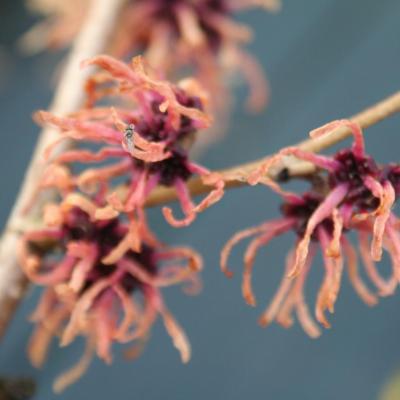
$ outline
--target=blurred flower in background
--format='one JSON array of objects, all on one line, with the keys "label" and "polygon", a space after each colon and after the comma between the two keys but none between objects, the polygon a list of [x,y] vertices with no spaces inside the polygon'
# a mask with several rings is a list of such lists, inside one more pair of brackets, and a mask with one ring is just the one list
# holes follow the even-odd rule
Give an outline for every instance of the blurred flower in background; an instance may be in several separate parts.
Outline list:
[{"label": "blurred flower in background", "polygon": [[39,367],[44,364],[52,337],[60,336],[60,346],[68,346],[78,335],[86,338],[86,349],[82,358],[77,365],[59,377],[54,384],[54,391],[59,392],[74,382],[86,371],[94,354],[108,363],[112,361],[111,347],[114,342],[134,344],[126,353],[129,358],[137,356],[148,338],[151,328],[158,316],[162,317],[166,329],[180,353],[182,362],[188,362],[190,358],[190,345],[182,329],[165,305],[160,288],[176,284],[184,284],[185,293],[197,294],[201,286],[198,275],[202,267],[202,261],[199,255],[188,247],[167,247],[154,239],[146,241],[142,235],[140,243],[129,225],[119,218],[95,218],[97,204],[102,205],[103,199],[99,195],[94,202],[77,194],[70,194],[59,204],[47,204],[44,216],[46,227],[25,233],[22,239],[19,253],[20,263],[30,282],[45,287],[39,303],[31,318],[36,326],[28,347],[29,358],[34,366]]}]

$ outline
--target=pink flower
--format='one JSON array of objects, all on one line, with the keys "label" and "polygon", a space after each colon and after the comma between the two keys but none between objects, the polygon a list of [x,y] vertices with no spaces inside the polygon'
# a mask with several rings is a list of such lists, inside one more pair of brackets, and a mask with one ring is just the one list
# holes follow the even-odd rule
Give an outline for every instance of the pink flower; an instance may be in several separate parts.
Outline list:
[{"label": "pink flower", "polygon": [[188,362],[190,357],[190,345],[183,330],[166,307],[161,292],[161,287],[184,283],[186,292],[194,294],[198,291],[200,284],[198,274],[202,267],[201,257],[188,247],[167,247],[153,239],[142,235],[142,244],[135,241],[136,236],[132,230],[132,225],[127,225],[119,218],[96,220],[95,215],[96,203],[72,193],[59,205],[48,205],[45,214],[46,228],[26,233],[23,237],[19,251],[21,265],[30,282],[47,287],[32,318],[36,328],[29,345],[29,357],[35,366],[41,366],[45,359],[52,337],[59,334],[61,346],[68,346],[79,334],[86,338],[87,348],[83,357],[75,367],[58,378],[54,387],[56,391],[60,391],[80,377],[87,368],[94,353],[109,364],[112,359],[111,349],[113,342],[133,343],[133,347],[126,354],[132,357],[136,355],[145,342],[151,327],[159,314],[162,318],[166,329],[180,353],[183,362]]},{"label": "pink flower", "polygon": [[[263,72],[255,59],[242,48],[252,39],[252,32],[248,27],[238,23],[232,18],[235,12],[256,7],[261,7],[274,12],[280,8],[280,0],[129,0],[123,8],[107,53],[120,58],[143,53],[151,66],[170,76],[175,76],[184,69],[193,68],[198,79],[215,95],[212,100],[219,108],[225,108],[229,102],[229,91],[224,81],[227,74],[240,71],[249,83],[250,93],[247,104],[251,110],[259,110],[265,106],[268,89]],[[86,0],[75,0],[67,2],[60,0],[30,0],[29,5],[34,11],[47,17],[44,21],[36,25],[21,38],[20,43],[26,53],[34,53],[48,48],[57,49],[67,46],[77,35],[89,10],[90,2]]]},{"label": "pink flower", "polygon": [[[95,191],[100,183],[107,184],[114,178],[122,176],[129,178],[128,188],[123,200],[115,192],[108,197],[109,204],[116,212],[138,213],[140,220],[147,197],[157,185],[161,185],[175,188],[185,217],[179,220],[174,217],[170,208],[164,207],[163,212],[168,222],[175,226],[186,226],[194,220],[196,215],[220,199],[223,194],[224,182],[216,175],[211,174],[209,170],[191,161],[189,155],[190,144],[196,137],[200,129],[208,128],[211,118],[203,111],[206,105],[206,97],[194,80],[183,80],[178,87],[165,81],[154,78],[145,72],[141,57],[134,58],[131,67],[108,56],[100,56],[85,63],[98,65],[107,72],[102,74],[101,86],[96,79],[89,82],[88,91],[91,103],[111,94],[136,104],[130,109],[94,107],[67,117],[59,117],[47,112],[37,112],[37,119],[43,123],[49,123],[59,128],[62,135],[61,140],[68,138],[84,143],[92,142],[106,145],[95,153],[88,150],[74,150],[65,152],[54,160],[54,165],[77,162],[86,163],[96,163],[116,159],[115,163],[97,168],[89,168],[74,179],[74,183],[84,191]],[[215,189],[197,205],[193,204],[185,182],[194,174],[201,176],[206,184],[214,185]],[[103,84],[108,84],[105,90]],[[53,145],[47,152],[51,152]]]},{"label": "pink flower", "polygon": [[36,14],[44,16],[44,19],[36,24],[25,33],[19,40],[19,45],[24,52],[28,54],[34,54],[48,49],[53,50],[58,50],[67,46],[71,43],[79,32],[88,12],[90,4],[90,0],[72,0],[68,1],[58,0],[26,0],[27,5],[30,10]]},{"label": "pink flower", "polygon": [[[339,151],[332,157],[317,155],[302,150],[296,147],[285,148],[276,155],[266,160],[249,178],[251,185],[261,182],[269,186],[282,195],[285,201],[282,207],[283,218],[262,224],[238,233],[229,241],[222,251],[221,260],[222,269],[229,277],[231,273],[227,267],[228,256],[233,246],[240,241],[248,237],[255,236],[245,252],[242,290],[245,300],[251,305],[255,305],[255,298],[251,285],[252,268],[258,249],[275,237],[289,231],[294,231],[298,238],[294,249],[289,253],[282,282],[271,304],[260,317],[260,323],[264,326],[274,320],[287,327],[292,324],[292,312],[295,311],[300,322],[306,333],[313,337],[319,336],[320,331],[310,314],[304,298],[304,287],[316,249],[320,247],[324,261],[325,275],[316,300],[315,317],[325,328],[330,326],[325,314],[326,309],[332,312],[339,292],[345,259],[350,280],[355,290],[368,305],[373,305],[378,301],[362,281],[357,270],[357,254],[347,237],[350,230],[358,233],[360,252],[367,275],[378,289],[378,295],[385,296],[392,294],[400,280],[400,237],[397,229],[399,225],[397,217],[392,213],[391,209],[399,192],[400,172],[398,165],[378,166],[371,157],[365,153],[364,142],[361,130],[356,124],[346,120],[332,122],[312,132],[312,136],[325,135],[338,126],[347,126],[353,131],[354,141],[352,148]],[[287,155],[293,155],[300,159],[311,162],[327,174],[321,176],[319,184],[310,191],[300,196],[283,190],[266,175],[273,165]],[[387,250],[392,260],[393,273],[389,279],[382,278],[375,263],[381,259],[383,247]]]},{"label": "pink flower", "polygon": [[159,70],[175,74],[183,68],[192,67],[201,83],[214,95],[212,99],[218,109],[226,107],[229,102],[229,94],[224,77],[230,73],[241,72],[250,86],[250,95],[247,102],[249,108],[256,111],[264,108],[268,90],[264,75],[256,60],[242,48],[252,39],[252,32],[248,27],[238,23],[232,17],[235,11],[260,6],[276,12],[279,8],[281,3],[275,0],[261,1],[233,0],[138,0],[128,5],[114,43],[112,53],[120,56],[139,52],[143,52],[150,65]]},{"label": "pink flower", "polygon": [[[277,161],[286,155],[293,155],[300,159],[311,162],[320,169],[327,172],[327,181],[330,191],[314,216],[308,222],[304,237],[296,252],[296,260],[292,274],[296,273],[304,264],[307,254],[308,244],[315,228],[322,220],[334,212],[338,212],[346,228],[370,231],[372,236],[371,251],[372,258],[376,261],[381,260],[383,240],[388,240],[394,247],[397,240],[394,233],[395,216],[391,213],[391,209],[396,199],[396,193],[389,177],[390,173],[376,164],[372,157],[366,154],[362,131],[358,125],[347,120],[339,120],[330,123],[311,132],[311,137],[320,137],[341,126],[349,127],[352,131],[354,138],[353,147],[338,152],[332,157],[317,155],[304,151],[296,147],[285,148],[276,156],[269,159],[256,171],[249,178],[249,183],[254,184],[262,180],[267,184],[278,190],[277,185],[264,176],[267,170]],[[396,172],[392,169],[392,175]]]}]

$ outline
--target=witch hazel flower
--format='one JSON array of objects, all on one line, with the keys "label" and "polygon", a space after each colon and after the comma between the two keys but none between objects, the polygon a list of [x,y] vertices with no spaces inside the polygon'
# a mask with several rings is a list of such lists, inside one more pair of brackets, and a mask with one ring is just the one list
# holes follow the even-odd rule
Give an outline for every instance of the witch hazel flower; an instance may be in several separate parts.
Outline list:
[{"label": "witch hazel flower", "polygon": [[[320,329],[312,318],[305,301],[304,287],[316,249],[320,248],[324,263],[325,276],[317,296],[315,308],[315,319],[325,327],[331,326],[325,315],[326,310],[332,312],[339,292],[345,260],[349,278],[356,292],[369,305],[377,304],[377,296],[369,290],[360,277],[358,270],[357,252],[348,239],[348,231],[356,231],[359,239],[359,250],[367,275],[378,290],[378,295],[387,296],[394,292],[400,277],[398,221],[391,210],[398,192],[399,172],[398,165],[378,166],[371,157],[365,153],[363,137],[359,126],[346,120],[332,122],[312,132],[312,136],[324,135],[339,126],[349,127],[353,131],[354,141],[352,148],[341,150],[332,157],[317,155],[302,150],[296,147],[285,148],[276,155],[266,160],[249,178],[251,185],[261,182],[269,186],[280,194],[284,200],[281,210],[283,217],[240,232],[233,236],[223,249],[221,257],[222,270],[230,277],[232,273],[228,270],[228,257],[233,247],[242,240],[254,236],[245,253],[242,292],[247,303],[254,306],[256,303],[251,284],[252,270],[255,257],[260,247],[265,246],[275,237],[293,230],[298,238],[296,244],[289,254],[281,284],[272,302],[260,318],[260,324],[264,326],[275,320],[287,328],[293,324],[292,314],[294,310],[305,332],[312,337],[320,336]],[[322,181],[323,185],[300,196],[296,194],[282,190],[279,185],[268,178],[267,173],[273,165],[288,155],[293,155],[300,159],[311,162],[327,174]],[[388,279],[382,277],[375,263],[380,260],[383,246],[391,256],[393,273]]]},{"label": "witch hazel flower", "polygon": [[300,271],[293,277],[288,276],[293,269],[295,264],[296,249],[305,237],[307,224],[324,200],[320,194],[313,192],[308,192],[300,196],[293,196],[287,197],[281,207],[282,218],[266,222],[262,224],[237,233],[226,243],[221,254],[221,267],[224,273],[230,278],[233,274],[228,267],[229,256],[234,246],[243,240],[253,237],[244,254],[244,265],[242,285],[242,293],[245,300],[251,306],[256,306],[256,299],[252,287],[252,271],[257,253],[262,246],[266,246],[272,239],[288,232],[294,232],[297,238],[295,247],[289,251],[281,283],[273,299],[261,316],[259,320],[260,325],[266,326],[275,321],[287,328],[293,325],[293,313],[295,313],[303,329],[310,337],[315,338],[320,336],[321,332],[310,311],[305,298],[305,287],[313,259],[320,248],[324,263],[324,278],[318,293],[315,306],[315,319],[326,328],[330,328],[330,324],[325,314],[327,310],[333,313],[335,304],[339,293],[345,260],[350,281],[358,295],[369,305],[377,304],[377,298],[364,283],[359,275],[358,268],[357,254],[350,242],[343,233],[343,222],[337,212],[321,220],[314,230],[304,265]]},{"label": "witch hazel flower", "polygon": [[[250,109],[259,110],[265,105],[267,94],[267,85],[262,71],[255,59],[243,49],[243,45],[249,42],[252,37],[252,32],[248,27],[238,23],[232,17],[236,11],[256,7],[263,7],[271,11],[278,11],[281,2],[275,0],[261,1],[231,0],[139,0],[128,4],[114,42],[112,53],[121,56],[135,52],[143,52],[150,65],[157,69],[174,73],[188,66],[193,67],[196,75],[212,94],[220,94],[226,104],[227,91],[222,82],[227,72],[240,71],[248,82],[250,89],[250,95],[247,102]],[[218,102],[219,96],[215,96],[212,100]],[[170,55],[176,53],[176,58]]]},{"label": "witch hazel flower", "polygon": [[114,342],[134,344],[127,352],[127,356],[136,357],[141,350],[157,317],[161,316],[167,331],[180,353],[183,363],[190,360],[190,345],[184,332],[166,306],[161,291],[163,287],[182,283],[187,294],[196,294],[200,288],[199,273],[202,267],[201,257],[189,247],[168,247],[158,242],[137,242],[134,235],[130,234],[131,227],[119,217],[99,220],[95,218],[96,203],[77,194],[71,194],[58,205],[52,204],[47,207],[44,218],[46,224],[45,228],[25,233],[22,239],[19,252],[21,267],[31,282],[46,288],[32,317],[36,327],[30,341],[28,351],[31,362],[38,368],[44,363],[52,338],[59,335],[61,346],[67,346],[78,336],[86,337],[87,346],[83,356],[76,366],[59,377],[55,382],[54,389],[59,392],[79,378],[86,370],[94,353],[109,364],[112,359],[111,347]]},{"label": "witch hazel flower", "polygon": [[[194,220],[196,215],[220,199],[223,194],[224,180],[204,167],[192,162],[189,155],[190,145],[196,138],[200,130],[209,127],[211,118],[203,111],[206,105],[205,94],[194,80],[184,80],[177,86],[147,75],[141,57],[134,58],[130,66],[107,56],[100,56],[84,63],[101,67],[105,72],[101,84],[91,81],[88,86],[89,100],[93,102],[111,94],[135,103],[131,109],[96,107],[86,109],[66,117],[60,117],[44,111],[36,113],[36,118],[42,123],[47,123],[59,128],[61,135],[60,141],[70,138],[80,143],[93,143],[104,145],[96,152],[82,149],[66,151],[53,160],[54,166],[76,163],[98,163],[117,159],[113,164],[87,169],[74,179],[74,183],[84,191],[95,191],[99,184],[109,183],[116,177],[127,177],[129,181],[127,190],[123,200],[115,191],[108,197],[109,207],[118,212],[135,213],[142,213],[147,197],[157,185],[175,188],[185,217],[181,219],[175,218],[170,207],[164,207],[163,212],[168,222],[177,227],[186,226]],[[201,175],[203,182],[216,187],[196,206],[192,201],[185,182],[193,175]],[[48,150],[48,156],[59,141]]]},{"label": "witch hazel flower", "polygon": [[327,172],[327,179],[329,187],[329,193],[315,216],[308,223],[304,238],[297,248],[295,266],[291,274],[296,274],[303,265],[307,254],[307,248],[314,230],[319,222],[336,210],[340,215],[346,228],[366,230],[371,234],[372,240],[370,253],[373,260],[378,262],[381,258],[384,239],[394,246],[397,240],[393,223],[395,217],[391,210],[396,198],[396,192],[389,178],[391,171],[395,174],[395,168],[389,171],[379,165],[366,153],[362,131],[357,124],[347,120],[339,120],[330,123],[311,132],[311,137],[318,137],[329,134],[335,128],[345,126],[351,129],[354,139],[352,148],[341,150],[332,157],[319,155],[304,151],[296,147],[285,148],[277,155],[269,159],[249,177],[249,183],[253,184],[262,181],[276,189],[277,185],[265,176],[272,165],[287,155],[293,155],[297,158],[311,162],[318,168]]},{"label": "witch hazel flower", "polygon": [[[215,95],[212,100],[217,102],[219,107],[224,107],[229,101],[226,85],[220,83],[228,72],[240,71],[249,84],[250,94],[247,102],[249,109],[258,111],[265,105],[268,89],[263,72],[256,60],[242,48],[252,39],[252,32],[248,27],[238,23],[232,18],[235,12],[256,7],[261,7],[273,12],[280,9],[280,0],[128,0],[122,10],[107,53],[119,58],[143,53],[151,66],[172,76],[176,76],[182,69],[193,68],[197,77]],[[20,43],[26,53],[34,53],[49,48],[58,49],[67,46],[78,33],[89,10],[90,2],[86,0],[75,0],[68,2],[61,0],[31,0],[27,2],[33,11],[48,17],[36,25],[21,38]]]}]

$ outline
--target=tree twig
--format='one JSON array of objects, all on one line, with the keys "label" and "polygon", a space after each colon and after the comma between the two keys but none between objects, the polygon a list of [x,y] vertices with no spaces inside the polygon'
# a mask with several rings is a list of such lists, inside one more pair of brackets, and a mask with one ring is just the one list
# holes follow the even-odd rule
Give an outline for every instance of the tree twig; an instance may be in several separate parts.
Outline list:
[{"label": "tree twig", "polygon": [[[28,215],[24,215],[24,208],[33,197],[45,166],[43,159],[43,150],[56,139],[57,132],[50,128],[45,128],[41,133],[25,176],[19,193],[1,238],[0,248],[0,338],[2,337],[15,310],[25,292],[27,282],[17,263],[17,246],[20,235],[19,231],[32,216],[33,210]],[[72,48],[64,71],[51,106],[51,111],[58,114],[66,114],[77,110],[81,105],[84,99],[83,87],[90,71],[80,71],[80,64],[83,59],[92,57],[105,50],[114,27],[121,8],[125,0],[93,0],[86,20]],[[64,146],[68,146],[67,142]]]},{"label": "tree twig", "polygon": [[[358,124],[364,129],[374,125],[400,111],[400,92],[397,92],[392,95],[359,113],[349,118]],[[286,177],[297,177],[309,175],[315,172],[315,166],[310,163],[301,161],[292,156],[287,157],[270,171],[270,177],[275,180],[279,180],[282,175]],[[303,150],[313,152],[319,152],[334,145],[350,136],[352,132],[346,127],[339,127],[327,135],[320,137],[306,140],[296,145]],[[265,158],[220,171],[219,172],[227,176],[234,177],[226,182],[226,187],[230,188],[242,186],[247,183],[245,177],[265,160]],[[176,200],[176,191],[171,188],[159,187],[150,196],[146,204],[149,208],[155,206]],[[203,184],[200,178],[195,177],[188,181],[188,186],[192,195],[199,195],[210,191],[211,187]]]}]

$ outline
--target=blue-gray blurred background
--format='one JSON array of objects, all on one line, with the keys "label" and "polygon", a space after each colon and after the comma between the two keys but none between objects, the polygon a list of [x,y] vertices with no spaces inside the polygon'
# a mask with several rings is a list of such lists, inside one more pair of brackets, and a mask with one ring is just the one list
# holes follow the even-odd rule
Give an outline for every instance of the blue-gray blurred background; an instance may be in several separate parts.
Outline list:
[{"label": "blue-gray blurred background", "polygon": [[[265,330],[256,325],[257,317],[274,292],[282,272],[283,259],[293,241],[290,235],[279,239],[260,253],[255,266],[255,287],[259,305],[256,310],[247,307],[241,298],[239,273],[233,280],[227,280],[220,272],[218,262],[220,248],[233,232],[276,216],[279,203],[277,196],[262,188],[249,188],[229,192],[221,203],[206,212],[188,229],[174,230],[165,223],[158,210],[152,212],[154,227],[167,243],[189,244],[201,251],[205,258],[204,289],[200,297],[188,298],[177,289],[166,290],[167,303],[186,330],[193,347],[193,357],[189,365],[182,365],[161,323],[156,324],[146,351],[137,362],[125,362],[117,348],[111,368],[96,360],[86,375],[76,384],[64,392],[58,399],[192,399],[277,399],[292,400],[376,399],[381,387],[400,364],[400,294],[383,300],[371,310],[358,299],[345,279],[332,321],[333,328],[316,341],[306,337],[297,325],[288,331],[274,325]],[[239,101],[232,119],[229,135],[203,157],[202,162],[210,168],[219,168],[255,159],[304,138],[309,130],[335,118],[351,115],[400,89],[400,0],[283,0],[283,11],[275,16],[258,11],[241,14],[240,19],[252,25],[256,34],[251,50],[257,55],[270,80],[272,95],[268,109],[261,115],[251,116],[243,112]],[[52,97],[51,77],[61,58],[60,54],[47,54],[25,59],[15,48],[16,39],[36,20],[27,14],[20,0],[0,0],[0,223],[3,227],[14,200],[39,130],[30,119],[34,110],[47,107]],[[82,350],[82,343],[78,342],[69,348],[60,350],[55,343],[45,368],[36,371],[30,366],[24,351],[32,327],[27,319],[37,300],[37,293],[33,292],[25,300],[0,348],[0,374],[33,376],[39,384],[36,399],[45,400],[57,397],[50,391],[53,379],[77,360]],[[400,132],[400,116],[396,116],[368,130],[367,147],[379,161],[399,161]],[[313,302],[322,267],[319,259],[313,265],[314,275],[308,287],[309,302]],[[241,249],[233,253],[232,265],[239,272],[241,268]],[[244,89],[237,89],[239,99],[243,98]],[[390,268],[385,257],[382,268]]]}]

